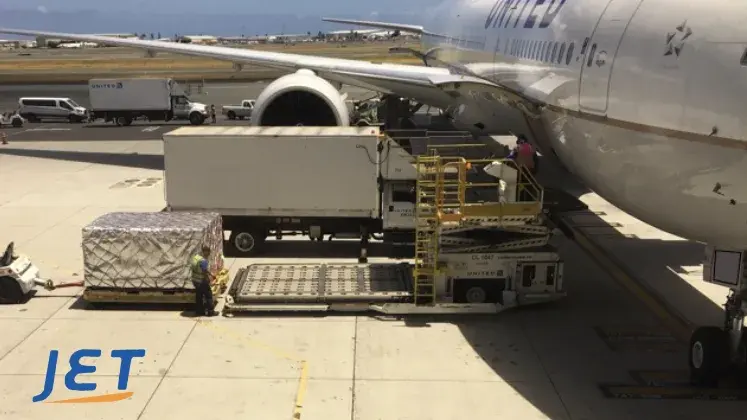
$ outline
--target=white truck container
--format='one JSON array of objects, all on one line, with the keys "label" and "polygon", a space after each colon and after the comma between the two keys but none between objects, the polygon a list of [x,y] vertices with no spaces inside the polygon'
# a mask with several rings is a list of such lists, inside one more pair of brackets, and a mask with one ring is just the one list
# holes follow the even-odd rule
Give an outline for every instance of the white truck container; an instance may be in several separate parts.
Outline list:
[{"label": "white truck container", "polygon": [[321,240],[325,234],[341,237],[359,237],[379,233],[404,233],[411,236],[414,228],[413,216],[415,172],[409,154],[389,153],[386,167],[392,167],[397,159],[401,167],[409,167],[411,176],[399,176],[397,180],[380,182],[379,148],[381,144],[380,129],[374,127],[183,127],[164,135],[165,175],[165,195],[169,210],[179,211],[210,210],[222,214],[224,229],[232,232],[227,247],[242,254],[252,254],[272,231],[277,238],[290,234],[307,234],[312,240]]},{"label": "white truck container", "polygon": [[89,92],[91,107],[91,114],[94,119],[103,119],[107,122],[112,121],[120,125],[130,125],[132,121],[140,117],[145,117],[150,121],[189,120],[192,125],[201,125],[209,116],[208,110],[205,104],[190,101],[186,94],[176,82],[169,78],[133,78],[131,79],[93,79],[89,81]]}]

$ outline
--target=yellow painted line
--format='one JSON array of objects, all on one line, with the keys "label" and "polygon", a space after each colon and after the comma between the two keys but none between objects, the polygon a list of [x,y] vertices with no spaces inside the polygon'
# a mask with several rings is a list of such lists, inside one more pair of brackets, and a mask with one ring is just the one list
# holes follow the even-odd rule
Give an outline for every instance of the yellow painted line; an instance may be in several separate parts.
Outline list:
[{"label": "yellow painted line", "polygon": [[636,297],[658,318],[663,322],[676,338],[684,342],[689,342],[692,330],[690,323],[666,304],[641,285],[639,281],[627,273],[618,262],[609,257],[607,252],[590,240],[585,233],[575,227],[572,221],[563,217],[562,221],[573,233],[574,241],[596,261],[613,279]]},{"label": "yellow painted line", "polygon": [[306,393],[308,377],[308,364],[304,359],[301,362],[301,374],[300,374],[298,387],[296,395],[295,406],[293,414],[293,419],[297,420],[301,420],[301,410],[302,412],[304,398]]},{"label": "yellow painted line", "polygon": [[294,403],[293,415],[293,419],[297,420],[301,418],[303,403],[307,388],[308,378],[308,362],[304,360],[298,355],[292,354],[272,345],[258,341],[229,329],[218,325],[210,320],[198,319],[197,323],[201,325],[223,333],[238,341],[245,342],[255,347],[263,349],[282,359],[300,364],[300,371],[296,396]]}]

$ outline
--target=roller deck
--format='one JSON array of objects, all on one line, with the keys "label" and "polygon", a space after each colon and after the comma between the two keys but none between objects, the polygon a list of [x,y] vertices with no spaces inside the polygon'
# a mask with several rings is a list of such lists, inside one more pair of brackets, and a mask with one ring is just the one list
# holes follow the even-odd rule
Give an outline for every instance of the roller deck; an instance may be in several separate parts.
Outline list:
[{"label": "roller deck", "polygon": [[358,264],[354,263],[330,264],[320,264],[254,264],[239,270],[229,293],[235,304],[280,303],[309,304],[347,302],[397,302],[404,301],[412,297],[412,269],[408,263]]}]

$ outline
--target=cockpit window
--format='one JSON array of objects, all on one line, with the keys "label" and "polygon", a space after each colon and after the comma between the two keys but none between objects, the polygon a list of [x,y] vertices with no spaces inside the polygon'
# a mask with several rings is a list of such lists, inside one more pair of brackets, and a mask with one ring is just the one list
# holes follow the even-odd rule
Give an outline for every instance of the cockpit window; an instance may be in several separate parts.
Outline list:
[{"label": "cockpit window", "polygon": [[747,50],[746,48],[741,58],[740,63],[743,66],[747,66]]}]

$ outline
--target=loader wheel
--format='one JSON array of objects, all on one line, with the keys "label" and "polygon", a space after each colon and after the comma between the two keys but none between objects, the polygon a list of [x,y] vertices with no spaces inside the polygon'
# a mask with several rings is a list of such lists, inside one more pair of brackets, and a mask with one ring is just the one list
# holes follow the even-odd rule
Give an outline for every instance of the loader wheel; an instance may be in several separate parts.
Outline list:
[{"label": "loader wheel", "polygon": [[22,127],[23,123],[22,119],[20,118],[14,118],[12,121],[12,126],[16,128],[18,128]]},{"label": "loader wheel", "polygon": [[18,304],[22,302],[24,298],[21,288],[17,281],[13,278],[6,276],[0,278],[0,304]]},{"label": "loader wheel", "polygon": [[479,286],[471,286],[465,293],[465,298],[467,302],[472,304],[487,303],[487,293],[485,289]]}]

